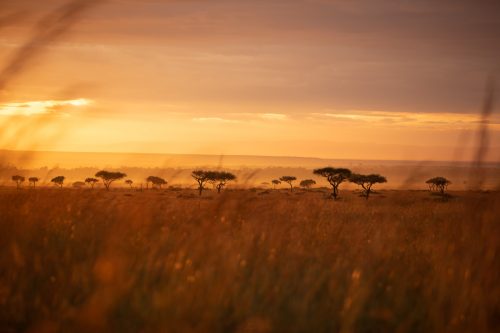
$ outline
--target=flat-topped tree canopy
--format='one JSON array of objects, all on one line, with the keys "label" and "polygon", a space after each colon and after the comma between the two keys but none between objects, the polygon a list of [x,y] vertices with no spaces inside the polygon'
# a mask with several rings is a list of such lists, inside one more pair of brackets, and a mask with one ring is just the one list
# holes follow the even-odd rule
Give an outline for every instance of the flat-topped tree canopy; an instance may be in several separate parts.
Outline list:
[{"label": "flat-topped tree canopy", "polygon": [[383,183],[388,182],[386,178],[378,174],[371,174],[367,175],[359,174],[353,174],[349,177],[349,181],[356,184],[363,186],[363,185],[379,183]]},{"label": "flat-topped tree canopy", "polygon": [[213,179],[213,176],[211,171],[201,170],[196,170],[192,171],[191,176],[195,179],[198,184],[198,189],[200,197],[204,188],[204,184],[209,181]]},{"label": "flat-topped tree canopy", "polygon": [[19,175],[15,175],[10,178],[16,183],[16,187],[18,188],[22,185],[20,184],[25,181],[25,177]]},{"label": "flat-topped tree canopy", "polygon": [[305,179],[300,182],[300,186],[308,189],[312,186],[316,184],[316,181],[312,179]]},{"label": "flat-topped tree canopy", "polygon": [[273,188],[276,189],[276,185],[282,184],[281,183],[281,181],[277,179],[274,179],[270,182],[273,184]]},{"label": "flat-topped tree canopy", "polygon": [[151,182],[154,186],[157,186],[161,188],[162,185],[166,185],[168,182],[164,179],[160,177],[154,176],[149,176],[146,180],[147,182]]},{"label": "flat-topped tree canopy", "polygon": [[326,167],[324,168],[320,168],[313,171],[314,174],[327,178],[336,179],[334,178],[342,179],[340,178],[346,179],[352,174],[351,170],[350,170],[346,168],[340,168]]},{"label": "flat-topped tree canopy", "polygon": [[60,186],[58,187],[62,187],[64,182],[65,178],[64,176],[58,176],[51,179],[51,182],[55,183],[53,184]]},{"label": "flat-topped tree canopy", "polygon": [[19,175],[15,175],[11,177],[12,180],[16,182],[23,182],[25,181],[25,177]]},{"label": "flat-topped tree canopy", "polygon": [[94,177],[101,178],[107,190],[109,190],[109,188],[112,182],[125,178],[127,176],[125,173],[119,172],[111,172],[104,170],[97,172]]},{"label": "flat-topped tree canopy", "polygon": [[218,193],[220,193],[221,189],[226,185],[228,181],[232,181],[236,180],[237,177],[233,174],[229,172],[221,171],[208,171],[208,176],[210,180],[211,181],[215,182]]},{"label": "flat-topped tree canopy", "polygon": [[438,177],[434,177],[426,181],[426,182],[429,186],[431,191],[436,190],[443,194],[447,188],[448,185],[452,182],[444,177],[439,177],[441,176]]},{"label": "flat-topped tree canopy", "polygon": [[350,177],[352,173],[350,169],[344,168],[323,167],[325,168],[314,169],[313,173],[326,178],[332,187],[333,190],[332,195],[335,200],[338,196],[338,189],[339,185]]},{"label": "flat-topped tree canopy", "polygon": [[386,178],[378,174],[371,174],[367,175],[359,174],[351,174],[350,178],[349,176],[349,181],[355,184],[360,185],[363,189],[363,194],[367,200],[372,190],[371,189],[374,184],[379,183],[383,183],[388,182]]},{"label": "flat-topped tree canopy", "polygon": [[289,184],[290,186],[290,190],[293,191],[293,184],[292,184],[297,178],[294,176],[283,176],[278,179],[282,182],[285,182]]},{"label": "flat-topped tree canopy", "polygon": [[79,189],[83,188],[84,186],[85,188],[85,182],[79,181],[77,181],[73,183],[72,186],[73,187]]},{"label": "flat-topped tree canopy", "polygon": [[37,182],[39,181],[39,178],[37,177],[31,177],[28,179],[29,183],[33,185],[33,187],[35,187]]},{"label": "flat-topped tree canopy", "polygon": [[94,186],[98,181],[98,179],[90,177],[89,177],[85,179],[85,183],[91,184],[90,185],[92,189]]}]

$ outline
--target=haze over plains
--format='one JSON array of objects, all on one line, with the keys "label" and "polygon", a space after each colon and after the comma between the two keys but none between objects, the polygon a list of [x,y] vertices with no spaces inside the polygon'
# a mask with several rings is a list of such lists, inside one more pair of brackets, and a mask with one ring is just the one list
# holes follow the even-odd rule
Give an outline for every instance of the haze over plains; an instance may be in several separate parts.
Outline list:
[{"label": "haze over plains", "polygon": [[[84,152],[122,152],[319,157],[328,159],[431,160],[467,160],[472,159],[487,79],[499,75],[500,43],[500,4],[496,1],[372,1],[284,0],[142,1],[95,1],[63,35],[47,44],[0,90],[0,149]],[[65,2],[57,0],[45,1],[0,1],[0,65],[2,70],[30,38],[46,15]],[[494,111],[489,123],[491,150],[487,160],[496,161],[499,155],[500,118]]]}]

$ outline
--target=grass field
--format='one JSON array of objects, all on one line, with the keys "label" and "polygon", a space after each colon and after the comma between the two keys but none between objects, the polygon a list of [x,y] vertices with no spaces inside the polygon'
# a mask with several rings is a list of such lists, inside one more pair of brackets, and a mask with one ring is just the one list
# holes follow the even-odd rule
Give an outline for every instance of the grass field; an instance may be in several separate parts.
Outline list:
[{"label": "grass field", "polygon": [[500,325],[500,192],[456,192],[446,201],[425,191],[382,191],[366,201],[353,192],[341,191],[340,201],[329,200],[326,192],[242,190],[228,190],[220,195],[208,191],[200,200],[194,190],[126,191],[47,189],[30,190],[0,189],[0,331],[61,332],[360,332],[495,332]]}]

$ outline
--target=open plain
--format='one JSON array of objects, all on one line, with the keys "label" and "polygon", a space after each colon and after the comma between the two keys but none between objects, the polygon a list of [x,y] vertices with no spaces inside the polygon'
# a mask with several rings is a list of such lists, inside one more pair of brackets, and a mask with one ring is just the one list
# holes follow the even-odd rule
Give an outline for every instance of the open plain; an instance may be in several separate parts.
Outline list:
[{"label": "open plain", "polygon": [[219,195],[214,191],[206,191],[200,198],[194,189],[172,189],[142,191],[118,189],[25,189],[0,188],[0,331],[63,332],[73,331],[170,332],[352,332],[424,332],[459,332],[464,331],[493,332],[500,326],[500,192],[450,192],[451,196],[445,199],[425,191],[382,190],[365,200],[357,192],[341,190],[339,200],[330,199],[327,189],[298,190],[228,189]]}]

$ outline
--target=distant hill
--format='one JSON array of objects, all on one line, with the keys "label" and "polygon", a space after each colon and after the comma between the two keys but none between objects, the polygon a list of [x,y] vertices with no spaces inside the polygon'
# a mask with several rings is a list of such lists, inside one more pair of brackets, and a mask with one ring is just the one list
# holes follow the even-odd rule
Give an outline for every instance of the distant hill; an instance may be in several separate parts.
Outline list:
[{"label": "distant hill", "polygon": [[[466,162],[437,161],[365,160],[333,159],[326,159],[309,157],[275,156],[218,155],[180,154],[123,153],[65,152],[0,150],[0,163],[24,168],[55,167],[66,168],[89,167],[103,168],[132,167],[143,167],[147,168],[158,167],[169,168],[216,167],[241,168],[292,167],[315,168],[329,165],[349,167],[362,166],[391,166],[400,165],[413,166],[417,165],[466,167],[470,164]],[[488,168],[499,164],[487,163]]]}]

